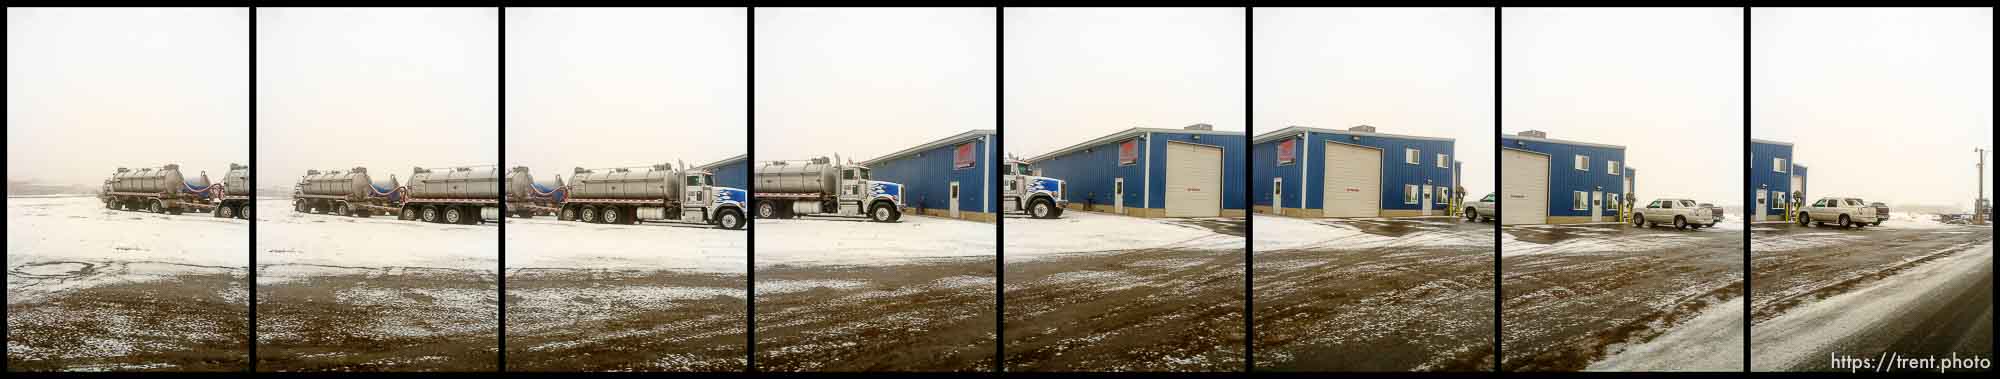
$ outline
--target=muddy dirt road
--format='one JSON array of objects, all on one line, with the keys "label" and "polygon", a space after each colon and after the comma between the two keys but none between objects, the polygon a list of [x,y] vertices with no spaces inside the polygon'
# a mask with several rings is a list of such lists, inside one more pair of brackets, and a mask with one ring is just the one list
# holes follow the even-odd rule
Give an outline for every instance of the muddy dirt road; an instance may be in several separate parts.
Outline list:
[{"label": "muddy dirt road", "polygon": [[1753,369],[1760,371],[1804,371],[1831,370],[1830,353],[1873,359],[1886,352],[1918,357],[1951,355],[1992,357],[1992,236],[1990,227],[1952,226],[1918,221],[1858,229],[1785,225],[1761,225],[1753,229]]},{"label": "muddy dirt road", "polygon": [[956,261],[882,266],[775,266],[758,268],[755,291],[756,297],[757,363],[759,371],[989,371],[993,368],[995,289],[994,262],[990,259],[965,259]]},{"label": "muddy dirt road", "polygon": [[[1636,228],[1624,225],[1549,225],[1511,226],[1502,228],[1502,369],[1509,371],[1625,370],[1629,367],[1592,367],[1593,363],[1622,354],[1670,353],[1674,351],[1625,350],[1668,334],[1698,318],[1715,319],[1742,313],[1740,302],[1733,308],[1722,306],[1742,295],[1743,231],[1740,223],[1725,223],[1714,228],[1677,230],[1668,227]],[[1666,354],[1654,357],[1618,356],[1621,364],[1673,371],[1739,371],[1743,368],[1741,348],[1709,350],[1705,356]],[[1693,341],[1700,346],[1742,346],[1740,327],[1739,332],[1708,335],[1713,341]]]},{"label": "muddy dirt road", "polygon": [[[1403,220],[1311,220],[1259,217],[1258,229],[1286,222],[1285,229],[1318,228],[1298,231],[1337,240],[1333,242],[1268,250],[1260,243],[1255,262],[1256,367],[1260,371],[1488,371],[1493,368],[1493,223],[1466,223],[1455,219]],[[1368,237],[1395,238],[1382,244],[1358,243]],[[1344,233],[1362,233],[1351,238],[1339,238]]]}]

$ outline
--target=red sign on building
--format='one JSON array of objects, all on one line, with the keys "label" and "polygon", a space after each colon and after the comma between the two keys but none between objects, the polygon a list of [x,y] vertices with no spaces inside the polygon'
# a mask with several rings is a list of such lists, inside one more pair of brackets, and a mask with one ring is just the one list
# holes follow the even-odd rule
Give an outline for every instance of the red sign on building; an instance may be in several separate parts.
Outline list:
[{"label": "red sign on building", "polygon": [[1124,165],[1135,164],[1138,158],[1136,140],[1137,139],[1133,139],[1122,142],[1119,147],[1119,164]]},{"label": "red sign on building", "polygon": [[955,150],[954,161],[954,168],[959,169],[970,168],[976,164],[976,156],[974,150],[974,144],[969,142],[957,146]]},{"label": "red sign on building", "polygon": [[1292,139],[1287,139],[1277,144],[1277,157],[1279,165],[1284,165],[1294,163],[1296,158],[1296,140]]}]

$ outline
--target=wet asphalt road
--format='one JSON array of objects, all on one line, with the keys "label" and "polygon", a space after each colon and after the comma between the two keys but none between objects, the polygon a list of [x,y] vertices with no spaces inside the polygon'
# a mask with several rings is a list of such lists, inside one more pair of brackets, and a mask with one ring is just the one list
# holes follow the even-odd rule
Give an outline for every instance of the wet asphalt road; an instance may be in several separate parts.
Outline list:
[{"label": "wet asphalt road", "polygon": [[[1884,226],[1853,229],[1830,227],[1803,227],[1787,224],[1760,224],[1753,228],[1753,356],[1754,371],[1804,371],[1831,370],[1828,354],[1858,355],[1873,359],[1886,352],[1910,356],[1977,355],[1992,358],[1992,240],[1991,227],[1902,225],[1894,221]],[[1881,319],[1834,324],[1839,316],[1881,315]],[[1833,310],[1814,306],[1837,297],[1841,300]],[[1777,357],[1806,357],[1786,360]]]}]

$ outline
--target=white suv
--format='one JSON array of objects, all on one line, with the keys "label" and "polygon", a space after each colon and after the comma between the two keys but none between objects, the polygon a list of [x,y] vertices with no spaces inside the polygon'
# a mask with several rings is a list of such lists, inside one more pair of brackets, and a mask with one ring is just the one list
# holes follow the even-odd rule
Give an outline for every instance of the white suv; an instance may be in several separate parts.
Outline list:
[{"label": "white suv", "polygon": [[1879,222],[1882,216],[1875,207],[1859,198],[1845,197],[1824,197],[1806,206],[1797,213],[1798,224],[1803,227],[1810,222],[1818,226],[1823,226],[1830,221],[1841,227],[1858,227]]},{"label": "white suv", "polygon": [[1495,193],[1489,193],[1484,197],[1466,206],[1464,214],[1467,220],[1471,222],[1486,221],[1490,221],[1497,216],[1497,211],[1495,207],[1496,197]]},{"label": "white suv", "polygon": [[1643,207],[1634,210],[1633,225],[1637,227],[1657,226],[1661,224],[1669,224],[1678,229],[1711,227],[1718,223],[1714,210],[1708,207],[1703,207],[1693,200],[1685,199],[1664,198],[1655,200]]}]

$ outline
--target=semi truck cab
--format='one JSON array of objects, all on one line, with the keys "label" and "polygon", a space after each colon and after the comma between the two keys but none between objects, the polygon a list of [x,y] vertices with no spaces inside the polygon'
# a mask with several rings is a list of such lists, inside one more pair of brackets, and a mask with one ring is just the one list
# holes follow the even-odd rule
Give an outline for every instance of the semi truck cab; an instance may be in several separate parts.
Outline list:
[{"label": "semi truck cab", "polygon": [[1048,219],[1060,217],[1067,205],[1065,181],[1048,177],[1034,175],[1030,166],[1025,162],[1013,159],[1009,159],[1005,166],[1003,201],[1006,205],[1005,210],[1012,212],[1024,212],[1035,218]]},{"label": "semi truck cab", "polygon": [[683,176],[684,192],[682,221],[710,224],[726,229],[739,229],[747,225],[744,202],[748,197],[747,191],[736,188],[717,186],[712,173],[705,170],[688,170]]}]

